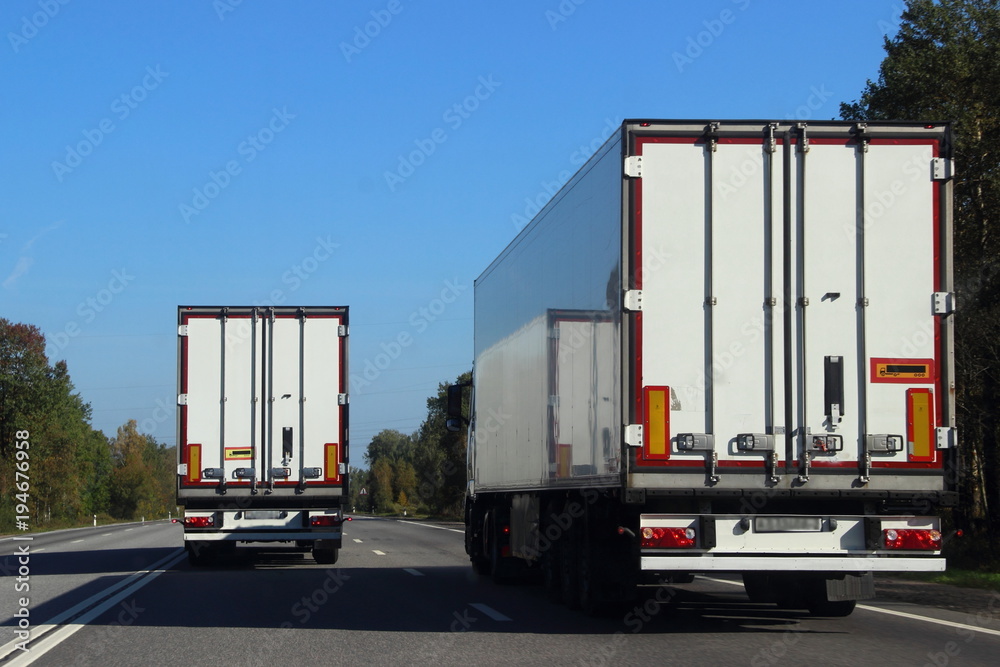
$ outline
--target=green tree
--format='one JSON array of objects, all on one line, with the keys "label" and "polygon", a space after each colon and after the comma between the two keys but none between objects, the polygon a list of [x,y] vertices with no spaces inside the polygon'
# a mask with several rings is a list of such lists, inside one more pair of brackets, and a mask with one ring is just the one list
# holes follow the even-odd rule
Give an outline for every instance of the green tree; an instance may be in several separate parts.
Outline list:
[{"label": "green tree", "polygon": [[[350,511],[367,511],[371,509],[370,481],[370,474],[369,470],[351,467],[350,472],[349,503],[348,507]],[[361,490],[365,490],[365,494],[361,495]]]},{"label": "green tree", "polygon": [[982,536],[1000,527],[1000,516],[989,505],[1000,500],[1000,351],[996,333],[1000,324],[1000,121],[1000,4],[995,0],[907,0],[898,34],[885,39],[886,56],[881,64],[877,81],[868,82],[858,101],[840,105],[843,119],[954,121],[957,177],[955,181],[955,274],[959,310],[956,322],[956,358],[962,504],[959,519]]},{"label": "green tree", "polygon": [[[447,384],[441,383],[436,394],[427,399],[428,414],[415,435],[416,449],[415,466],[418,484],[417,489],[421,503],[429,507],[433,513],[456,515],[461,515],[466,485],[466,432],[453,433],[446,429],[447,409]],[[471,371],[457,377],[454,384],[462,384],[471,381]],[[462,413],[469,415],[467,391]]]},{"label": "green tree", "polygon": [[371,495],[371,501],[375,510],[381,512],[391,511],[394,506],[392,482],[393,474],[391,462],[387,457],[381,457],[376,460],[372,468],[371,487],[369,491]]},{"label": "green tree", "polygon": [[413,446],[411,438],[397,430],[387,429],[381,431],[373,437],[368,446],[365,455],[366,462],[371,466],[379,459],[384,458],[391,463],[399,461],[410,460],[412,456]]},{"label": "green tree", "polygon": [[156,442],[154,437],[138,433],[135,419],[118,428],[116,437],[110,440],[114,466],[111,476],[110,493],[111,512],[116,517],[130,520],[142,517],[151,518],[162,518],[174,505],[171,463],[174,457],[174,450]]},{"label": "green tree", "polygon": [[43,525],[51,520],[74,521],[87,514],[106,511],[108,499],[106,488],[110,457],[106,438],[90,426],[91,410],[75,391],[65,361],[60,361],[51,366],[45,352],[45,340],[40,330],[33,325],[12,323],[0,317],[0,462],[0,529],[8,528],[13,512],[9,512],[14,467],[9,465],[13,452],[14,435],[18,431],[29,432],[31,489],[29,505],[33,526]]},{"label": "green tree", "polygon": [[[412,464],[408,461],[398,461],[393,466],[393,487],[396,491],[398,497],[407,498],[414,496],[416,491],[417,479],[415,470]],[[399,499],[397,502],[402,505],[407,504]]]}]

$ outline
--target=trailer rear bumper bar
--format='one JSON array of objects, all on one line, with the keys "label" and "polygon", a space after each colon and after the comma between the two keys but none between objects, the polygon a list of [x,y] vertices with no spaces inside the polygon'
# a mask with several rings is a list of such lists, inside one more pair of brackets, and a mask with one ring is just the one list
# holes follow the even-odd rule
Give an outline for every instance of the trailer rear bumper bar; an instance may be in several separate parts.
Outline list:
[{"label": "trailer rear bumper bar", "polygon": [[243,531],[221,532],[185,532],[184,541],[195,541],[202,542],[213,541],[277,542],[308,541],[321,540],[330,544],[328,546],[340,548],[342,537],[341,532],[320,531],[306,532],[301,531]]},{"label": "trailer rear bumper bar", "polygon": [[721,556],[704,555],[700,556],[641,556],[641,570],[646,571],[718,572],[769,571],[808,571],[865,572],[869,571],[888,572],[926,572],[945,571],[946,558],[937,557],[813,557],[793,556],[775,557]]}]

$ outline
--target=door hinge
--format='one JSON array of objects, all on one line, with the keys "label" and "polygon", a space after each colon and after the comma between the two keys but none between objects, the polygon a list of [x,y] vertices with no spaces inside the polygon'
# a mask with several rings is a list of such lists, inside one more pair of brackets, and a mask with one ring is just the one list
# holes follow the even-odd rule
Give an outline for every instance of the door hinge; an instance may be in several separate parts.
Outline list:
[{"label": "door hinge", "polygon": [[338,405],[349,405],[349,398],[348,394],[344,393],[337,394]]},{"label": "door hinge", "polygon": [[623,308],[627,311],[637,312],[642,311],[642,299],[643,295],[642,290],[625,290],[623,297]]},{"label": "door hinge", "polygon": [[186,406],[188,403],[188,394],[179,394],[177,398],[177,405]]},{"label": "door hinge", "polygon": [[347,325],[339,325],[337,333],[338,337],[347,337],[349,334],[349,329]]},{"label": "door hinge", "polygon": [[936,441],[938,449],[953,449],[957,447],[957,429],[953,427],[936,427]]},{"label": "door hinge", "polygon": [[187,337],[189,334],[189,329],[188,325],[178,325],[178,337]]},{"label": "door hinge", "polygon": [[630,424],[625,426],[625,441],[627,445],[634,447],[641,447],[643,444],[643,424]]},{"label": "door hinge", "polygon": [[624,162],[624,173],[626,177],[633,178],[642,178],[642,158],[641,154],[636,156],[626,156]]},{"label": "door hinge", "polygon": [[955,175],[954,160],[949,158],[932,158],[932,180],[937,181],[951,180]]},{"label": "door hinge", "polygon": [[937,315],[950,314],[955,312],[955,296],[953,292],[934,292],[934,314]]}]

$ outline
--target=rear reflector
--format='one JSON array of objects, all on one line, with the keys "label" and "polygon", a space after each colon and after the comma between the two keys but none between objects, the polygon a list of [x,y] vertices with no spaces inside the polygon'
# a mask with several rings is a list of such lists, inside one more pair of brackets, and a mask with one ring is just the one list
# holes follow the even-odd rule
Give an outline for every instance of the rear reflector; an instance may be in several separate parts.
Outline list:
[{"label": "rear reflector", "polygon": [[906,391],[907,423],[907,437],[909,448],[909,461],[934,461],[935,426],[933,394],[929,389],[919,388],[911,388]]},{"label": "rear reflector", "polygon": [[205,528],[214,527],[215,523],[214,516],[194,516],[192,517],[185,517],[183,522],[186,527],[195,528]]},{"label": "rear reflector", "polygon": [[314,527],[335,527],[341,525],[341,517],[338,515],[315,515],[310,517],[310,525]]},{"label": "rear reflector", "polygon": [[942,545],[942,535],[939,530],[929,529],[897,529],[889,528],[882,531],[884,548],[889,549],[920,550],[940,550]]},{"label": "rear reflector", "polygon": [[665,386],[646,386],[644,390],[645,413],[643,441],[643,454],[645,459],[665,460],[670,458],[670,388]]},{"label": "rear reflector", "polygon": [[671,528],[657,527],[644,527],[641,532],[641,548],[687,548],[694,547],[696,534],[693,527],[675,527]]}]

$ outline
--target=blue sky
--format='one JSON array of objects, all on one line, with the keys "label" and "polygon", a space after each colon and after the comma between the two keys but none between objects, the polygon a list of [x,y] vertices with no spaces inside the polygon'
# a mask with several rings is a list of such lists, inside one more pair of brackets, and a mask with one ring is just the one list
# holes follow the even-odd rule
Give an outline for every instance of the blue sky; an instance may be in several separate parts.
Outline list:
[{"label": "blue sky", "polygon": [[855,100],[883,58],[882,35],[897,28],[902,0],[843,0],[835,4],[782,0],[713,0],[701,2],[558,0],[499,2],[169,0],[4,0],[0,13],[0,316],[39,326],[47,335],[50,360],[65,359],[78,391],[93,407],[93,425],[110,435],[130,418],[163,443],[175,443],[176,305],[348,305],[351,309],[351,443],[357,465],[371,436],[384,428],[415,431],[437,386],[471,367],[473,281],[532,214],[623,118],[762,119],[831,119],[841,101]]}]

